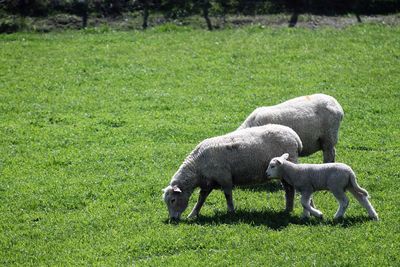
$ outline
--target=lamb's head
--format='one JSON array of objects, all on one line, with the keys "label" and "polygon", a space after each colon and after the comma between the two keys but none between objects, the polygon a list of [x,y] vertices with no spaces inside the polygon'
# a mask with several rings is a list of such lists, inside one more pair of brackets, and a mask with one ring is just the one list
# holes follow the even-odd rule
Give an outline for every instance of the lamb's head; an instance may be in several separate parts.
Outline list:
[{"label": "lamb's head", "polygon": [[289,154],[287,153],[286,153],[282,155],[283,156],[273,158],[270,162],[266,172],[267,179],[269,180],[273,178],[282,178],[281,169],[282,164],[289,158]]},{"label": "lamb's head", "polygon": [[178,186],[175,185],[173,186],[170,185],[163,189],[164,195],[163,193],[163,198],[167,206],[169,213],[170,218],[175,220],[179,220],[181,215],[187,207],[188,206],[189,198],[188,194],[187,194],[181,190]]}]

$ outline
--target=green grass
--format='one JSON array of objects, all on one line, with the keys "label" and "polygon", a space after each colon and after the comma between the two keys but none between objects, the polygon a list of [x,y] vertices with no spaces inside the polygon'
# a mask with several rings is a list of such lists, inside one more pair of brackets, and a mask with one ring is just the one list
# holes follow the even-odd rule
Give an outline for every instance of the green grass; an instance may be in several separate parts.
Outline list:
[{"label": "green grass", "polygon": [[[0,265],[136,265],[140,266],[177,265],[328,266],[396,266],[400,261],[400,212],[398,207],[400,195],[400,28],[365,24],[340,30],[325,28],[316,30],[298,29],[262,29],[257,27],[211,32],[186,28],[169,29],[164,26],[144,32],[110,32],[102,34],[83,32],[40,34],[23,33],[0,36]],[[351,165],[358,175],[359,184],[368,190],[373,204],[381,218],[380,222],[369,221],[365,212],[352,196],[344,222],[334,223],[332,219],[338,205],[330,193],[315,194],[316,205],[325,213],[325,220],[311,219],[308,223],[300,220],[302,210],[297,196],[295,210],[290,216],[283,214],[284,194],[277,184],[265,187],[235,189],[234,198],[238,212],[227,216],[224,195],[218,191],[212,193],[202,210],[202,216],[196,221],[183,220],[179,225],[169,224],[167,210],[161,198],[161,189],[165,187],[186,156],[201,140],[234,130],[256,106],[276,104],[291,97],[320,92],[336,97],[345,110],[337,152],[337,160]],[[322,162],[320,152],[301,162]],[[196,191],[191,199],[187,214],[197,198]]]}]

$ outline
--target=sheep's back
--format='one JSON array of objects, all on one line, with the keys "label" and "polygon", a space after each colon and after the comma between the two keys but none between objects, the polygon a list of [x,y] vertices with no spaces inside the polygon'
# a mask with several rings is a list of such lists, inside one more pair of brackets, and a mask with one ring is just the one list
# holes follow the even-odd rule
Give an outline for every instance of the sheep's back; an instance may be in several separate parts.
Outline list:
[{"label": "sheep's back", "polygon": [[258,183],[264,181],[265,177],[265,172],[271,159],[288,152],[293,157],[297,160],[298,151],[301,146],[301,142],[297,135],[293,130],[281,125],[266,125],[268,126],[256,127],[234,132],[226,135],[205,140],[200,144],[196,150],[199,170],[202,176],[215,179],[227,174],[231,175],[235,184],[245,184]]},{"label": "sheep's back", "polygon": [[263,107],[257,108],[245,121],[240,128],[252,127],[269,124],[280,124],[292,128],[299,136],[303,144],[303,150],[300,156],[305,156],[311,154],[320,149],[320,139],[324,136],[329,135],[331,131],[337,131],[343,116],[343,110],[339,103],[332,97],[324,94],[314,94],[314,95],[298,97],[273,106]]}]

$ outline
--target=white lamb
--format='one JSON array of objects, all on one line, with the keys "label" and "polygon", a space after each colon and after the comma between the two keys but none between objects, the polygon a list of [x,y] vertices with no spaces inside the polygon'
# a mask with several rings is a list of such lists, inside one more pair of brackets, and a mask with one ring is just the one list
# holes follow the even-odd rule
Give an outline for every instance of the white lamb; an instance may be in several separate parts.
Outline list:
[{"label": "white lamb", "polygon": [[[187,208],[189,199],[195,188],[200,187],[200,195],[197,203],[189,215],[189,217],[197,217],[207,197],[214,188],[220,188],[224,191],[229,212],[234,212],[234,206],[232,198],[232,190],[234,185],[239,185],[263,183],[266,181],[265,172],[270,161],[274,157],[278,156],[287,151],[291,154],[290,160],[297,163],[298,155],[302,148],[301,140],[293,130],[286,126],[270,124],[265,126],[251,128],[233,132],[225,135],[207,139],[200,143],[188,156],[173,177],[169,185],[165,188],[163,197],[169,211],[170,218],[175,219],[179,219],[183,211]],[[282,183],[286,192],[286,208],[289,212],[293,209],[294,189],[289,185]]]},{"label": "white lamb", "polygon": [[345,193],[347,189],[368,212],[370,218],[378,221],[378,215],[368,200],[368,192],[357,184],[356,177],[353,171],[348,165],[341,163],[311,164],[297,164],[287,161],[289,154],[286,153],[281,156],[272,159],[266,172],[268,179],[275,178],[283,179],[301,193],[301,203],[303,207],[303,217],[308,218],[311,214],[322,219],[323,213],[312,206],[310,202],[313,192],[321,190],[327,190],[331,191],[339,203],[339,207],[334,217],[335,219],[342,218],[348,206],[349,201]]},{"label": "white lamb", "polygon": [[324,94],[313,94],[313,95],[298,97],[287,101],[277,105],[265,107],[259,107],[252,112],[238,129],[241,129],[269,124],[269,123],[285,125],[293,129],[299,136],[302,141],[303,149],[299,156],[307,156],[322,149],[324,162],[335,162],[335,146],[338,140],[338,131],[344,114],[342,108],[335,98]]}]

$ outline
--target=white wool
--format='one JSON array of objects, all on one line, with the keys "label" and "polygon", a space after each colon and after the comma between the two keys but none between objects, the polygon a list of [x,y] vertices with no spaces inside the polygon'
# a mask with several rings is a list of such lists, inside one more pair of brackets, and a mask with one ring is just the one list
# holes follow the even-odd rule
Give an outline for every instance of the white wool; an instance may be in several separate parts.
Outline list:
[{"label": "white wool", "polygon": [[299,136],[302,141],[303,149],[300,156],[307,156],[320,150],[323,151],[324,162],[335,162],[335,146],[338,140],[338,132],[344,113],[342,108],[335,98],[324,94],[314,94],[307,96],[303,96],[292,99],[277,105],[257,108],[250,114],[238,129],[242,129],[264,125],[271,123],[284,125],[293,129]]},{"label": "white wool", "polygon": [[[289,152],[291,161],[297,162],[298,156],[302,148],[301,140],[295,132],[287,126],[270,124],[265,126],[249,128],[237,131],[225,135],[207,139],[200,143],[189,155],[172,178],[169,186],[164,189],[164,200],[168,207],[171,217],[175,218],[179,218],[181,213],[186,209],[189,198],[195,188],[200,187],[200,198],[190,216],[193,217],[197,216],[206,198],[213,188],[222,188],[225,194],[229,211],[234,212],[232,196],[232,189],[234,185],[240,185],[264,183],[266,180],[265,172],[269,163],[272,158],[280,155],[285,152]],[[287,193],[292,195],[288,197],[287,209],[291,210],[293,206],[294,191],[286,187]],[[174,192],[173,187],[179,188],[182,192]]]}]

